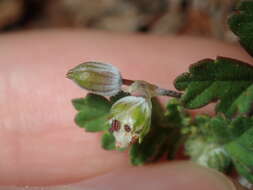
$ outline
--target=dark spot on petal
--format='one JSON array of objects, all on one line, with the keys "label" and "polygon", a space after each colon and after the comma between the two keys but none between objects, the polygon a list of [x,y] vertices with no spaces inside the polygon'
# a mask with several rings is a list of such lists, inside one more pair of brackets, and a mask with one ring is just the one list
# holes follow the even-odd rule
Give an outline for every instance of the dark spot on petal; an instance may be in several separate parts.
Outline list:
[{"label": "dark spot on petal", "polygon": [[113,128],[111,128],[113,127],[109,128],[109,132],[112,133],[113,133]]},{"label": "dark spot on petal", "polygon": [[128,125],[124,125],[124,128],[126,132],[130,132],[131,130],[130,126]]},{"label": "dark spot on petal", "polygon": [[134,144],[138,142],[138,138],[140,137],[136,136],[133,136],[131,140],[130,144]]},{"label": "dark spot on petal", "polygon": [[108,130],[111,132],[118,131],[120,130],[120,121],[116,120],[113,120],[111,126],[112,127]]}]

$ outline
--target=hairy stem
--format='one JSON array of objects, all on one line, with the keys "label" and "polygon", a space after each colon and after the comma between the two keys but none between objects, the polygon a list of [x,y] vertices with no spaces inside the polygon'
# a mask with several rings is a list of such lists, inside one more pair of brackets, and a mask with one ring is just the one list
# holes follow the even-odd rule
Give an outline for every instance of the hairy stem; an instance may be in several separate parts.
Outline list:
[{"label": "hairy stem", "polygon": [[182,96],[182,93],[176,91],[160,88],[157,90],[158,95],[163,96],[168,96],[172,97],[179,98]]}]

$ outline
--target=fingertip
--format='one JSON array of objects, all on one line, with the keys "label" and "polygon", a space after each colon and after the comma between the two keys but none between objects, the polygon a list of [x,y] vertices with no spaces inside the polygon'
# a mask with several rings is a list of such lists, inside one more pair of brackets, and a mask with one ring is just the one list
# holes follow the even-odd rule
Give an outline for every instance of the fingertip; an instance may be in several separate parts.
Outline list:
[{"label": "fingertip", "polygon": [[[26,187],[25,190],[61,190],[65,189],[78,190],[84,189],[95,190],[130,190],[128,189],[135,190],[177,190],[231,190],[242,189],[234,185],[227,177],[213,169],[208,169],[187,161],[179,162],[172,162],[140,167],[131,168],[127,168],[116,171],[103,175],[75,184],[64,185],[60,186],[40,187]],[[23,190],[23,187],[0,187],[0,190]]]},{"label": "fingertip", "polygon": [[163,190],[173,189],[180,190],[234,190],[235,188],[234,184],[226,177],[222,174],[216,171],[211,169],[207,169],[189,162],[174,162],[170,163],[165,163],[152,166],[141,167],[128,169],[119,171],[95,178],[85,182],[81,185],[88,189],[100,190],[109,189],[113,190],[119,189],[123,190],[125,189],[130,190],[128,189]]}]

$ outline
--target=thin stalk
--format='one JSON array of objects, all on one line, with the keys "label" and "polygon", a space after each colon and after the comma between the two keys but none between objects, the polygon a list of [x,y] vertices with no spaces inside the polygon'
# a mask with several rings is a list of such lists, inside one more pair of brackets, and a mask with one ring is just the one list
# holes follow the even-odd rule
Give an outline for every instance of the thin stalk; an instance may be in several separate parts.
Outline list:
[{"label": "thin stalk", "polygon": [[182,96],[182,93],[176,91],[160,88],[157,90],[157,94],[161,96],[168,96],[172,97],[179,98]]},{"label": "thin stalk", "polygon": [[132,80],[126,79],[122,79],[124,85],[125,85],[129,86],[133,83],[135,82]]}]

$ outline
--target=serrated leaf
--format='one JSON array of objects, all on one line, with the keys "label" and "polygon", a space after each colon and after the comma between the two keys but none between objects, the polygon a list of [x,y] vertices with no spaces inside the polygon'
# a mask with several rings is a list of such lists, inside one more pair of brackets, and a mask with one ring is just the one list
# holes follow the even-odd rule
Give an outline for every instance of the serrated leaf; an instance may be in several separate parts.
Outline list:
[{"label": "serrated leaf", "polygon": [[75,119],[76,124],[86,129],[86,131],[91,132],[95,132],[105,130],[108,128],[107,123],[107,118],[109,114],[111,103],[105,98],[101,96],[93,94],[89,94],[84,98],[80,98],[72,100],[73,106],[74,104],[75,109],[79,111],[76,116]]},{"label": "serrated leaf", "polygon": [[252,183],[253,183],[253,140],[252,142],[253,136],[253,129],[252,127],[248,130],[242,135],[237,139],[226,145],[225,144],[225,149],[231,157],[237,170],[239,174],[247,179]]},{"label": "serrated leaf", "polygon": [[84,129],[88,132],[95,132],[102,131],[107,129],[106,121],[107,121],[108,114],[102,115],[104,116],[94,114],[94,112],[91,114],[87,114],[87,112],[80,111],[76,116],[75,119],[76,124],[80,126],[82,128],[86,128]]},{"label": "serrated leaf", "polygon": [[186,154],[190,156],[192,161],[206,167],[216,169],[220,171],[225,171],[231,163],[231,159],[230,158],[227,154],[223,146],[217,143],[209,141],[202,137],[197,137],[195,138],[190,138],[186,141],[185,146]]},{"label": "serrated leaf", "polygon": [[115,144],[115,140],[114,136],[110,133],[106,132],[108,133],[104,133],[101,140],[102,148],[104,148],[106,150],[114,150],[116,149]]},{"label": "serrated leaf", "polygon": [[85,104],[86,100],[85,98],[76,98],[78,99],[74,99],[73,98],[72,103],[74,107],[77,111],[80,111]]},{"label": "serrated leaf", "polygon": [[227,134],[227,127],[226,122],[223,117],[216,117],[212,118],[206,115],[197,115],[191,125],[186,127],[189,131],[189,135],[185,143],[185,153],[190,157],[192,161],[206,167],[216,169],[220,171],[224,171],[228,167],[230,163],[230,158],[226,154],[223,147],[223,144],[219,143],[225,139],[219,137],[222,135]]},{"label": "serrated leaf", "polygon": [[245,114],[250,112],[252,108],[253,100],[253,67],[250,65],[240,61],[228,58],[223,57],[219,57],[215,60],[209,59],[205,59],[198,62],[194,64],[189,68],[189,72],[183,74],[176,78],[175,83],[174,81],[175,87],[179,90],[184,90],[185,92],[181,98],[182,103],[186,108],[193,109],[202,107],[213,101],[220,100],[216,107],[216,112],[222,112],[228,116],[232,116],[237,113]]},{"label": "serrated leaf", "polygon": [[253,56],[253,1],[251,0],[245,0],[240,3],[235,14],[229,18],[228,23],[232,31],[240,38],[240,42],[242,45],[248,52],[250,54]]},{"label": "serrated leaf", "polygon": [[81,98],[73,99],[72,102],[73,105],[77,111],[80,111],[89,107],[93,109],[98,110],[102,109],[102,111],[108,111],[108,106],[109,108],[111,107],[111,103],[104,97],[102,96],[90,93],[84,98]]},{"label": "serrated leaf", "polygon": [[225,152],[227,151],[223,147],[232,142],[233,142],[242,135],[246,131],[253,126],[253,119],[248,117],[240,116],[236,118],[232,119],[228,119],[221,115],[216,116],[212,117],[202,115],[198,115],[195,119],[191,126],[189,127],[192,131],[192,133],[187,140],[185,146],[186,153],[190,156],[192,161],[204,166],[217,169],[221,171],[226,171],[231,162],[231,157]]},{"label": "serrated leaf", "polygon": [[197,115],[192,123],[188,128],[193,128],[194,134],[191,135],[194,136],[200,136],[204,138],[208,141],[214,142],[219,144],[222,145],[229,143],[234,140],[241,136],[243,133],[253,126],[253,119],[248,117],[243,116],[239,116],[235,118],[231,119],[229,119],[223,116],[224,115],[219,115],[212,117],[205,115]]},{"label": "serrated leaf", "polygon": [[183,108],[178,99],[174,98],[172,99],[168,101],[170,102],[167,103],[165,115],[166,119],[166,122],[171,124],[173,125],[184,126],[188,126],[190,124],[191,120],[191,118],[184,108]]},{"label": "serrated leaf", "polygon": [[[165,111],[157,100],[153,99],[152,104],[153,108],[152,113],[152,120],[151,129],[149,133],[145,136],[141,144],[132,144],[130,151],[130,155],[131,161],[133,165],[142,165],[146,163],[157,161],[166,155],[168,159],[173,159],[182,137],[180,132],[180,128],[183,122],[183,120],[187,118],[187,114],[179,113],[179,104],[176,100],[172,100],[168,105],[169,111],[166,115],[166,117],[162,114]],[[180,110],[182,112],[184,110]]]}]

